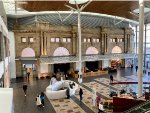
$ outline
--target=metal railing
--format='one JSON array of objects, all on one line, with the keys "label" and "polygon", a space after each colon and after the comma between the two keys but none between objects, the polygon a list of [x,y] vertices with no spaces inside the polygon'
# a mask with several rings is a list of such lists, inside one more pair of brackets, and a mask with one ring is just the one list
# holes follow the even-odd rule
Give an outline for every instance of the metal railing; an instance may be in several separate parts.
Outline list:
[{"label": "metal railing", "polygon": [[[130,54],[107,54],[103,55],[99,54],[95,55],[82,55],[82,61],[94,61],[103,60],[118,59],[134,58],[138,57],[137,56],[136,54],[132,53]],[[71,55],[69,56],[53,56],[47,57],[49,56],[45,57],[41,57],[40,59],[41,63],[47,63],[51,64],[58,63],[75,62],[78,62],[79,59],[77,58],[80,58],[76,55]]]}]

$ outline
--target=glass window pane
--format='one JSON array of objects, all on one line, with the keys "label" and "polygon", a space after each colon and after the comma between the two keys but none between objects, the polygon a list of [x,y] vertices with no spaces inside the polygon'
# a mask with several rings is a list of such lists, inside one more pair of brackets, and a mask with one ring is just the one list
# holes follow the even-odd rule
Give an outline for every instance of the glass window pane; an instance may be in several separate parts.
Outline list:
[{"label": "glass window pane", "polygon": [[58,38],[56,38],[56,42],[59,42],[61,40]]},{"label": "glass window pane", "polygon": [[99,39],[97,39],[97,42],[99,42]]},{"label": "glass window pane", "polygon": [[55,38],[51,38],[51,42],[55,42]]},{"label": "glass window pane", "polygon": [[63,42],[66,42],[66,38],[63,38]]},{"label": "glass window pane", "polygon": [[93,39],[93,42],[96,42],[96,39]]},{"label": "glass window pane", "polygon": [[23,42],[27,42],[26,38],[24,37],[22,37],[21,40]]},{"label": "glass window pane", "polygon": [[67,38],[67,42],[71,42],[71,39],[69,38]]},{"label": "glass window pane", "polygon": [[34,38],[30,37],[29,40],[29,42],[34,42]]}]

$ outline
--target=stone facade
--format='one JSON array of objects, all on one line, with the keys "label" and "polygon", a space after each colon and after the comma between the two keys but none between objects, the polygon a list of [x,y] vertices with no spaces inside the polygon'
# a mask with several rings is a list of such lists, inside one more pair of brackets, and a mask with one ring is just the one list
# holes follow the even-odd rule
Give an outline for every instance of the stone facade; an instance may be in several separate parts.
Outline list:
[{"label": "stone facade", "polygon": [[[15,38],[16,58],[20,58],[22,50],[28,47],[32,48],[35,52],[35,57],[38,58],[42,56],[42,57],[53,56],[54,51],[59,47],[63,47],[67,49],[68,50],[70,55],[77,55],[78,53],[78,43],[77,26],[54,26],[49,23],[45,22],[41,23],[34,23],[36,24],[26,26],[20,25],[21,26],[18,25],[14,27]],[[123,29],[116,28],[100,27],[98,28],[82,28],[82,54],[85,55],[88,47],[94,47],[98,50],[99,54],[109,54],[112,52],[112,48],[116,46],[120,47],[122,51],[122,53],[131,53],[133,52],[131,48],[132,48],[131,43],[133,39],[132,33],[132,29],[128,28],[121,28]],[[19,60],[20,61],[16,61],[17,70],[17,75],[21,75],[21,61]],[[26,37],[26,42],[22,42],[22,38]],[[30,41],[30,36],[35,41],[31,42]],[[51,68],[50,70],[54,67],[49,67]]]}]

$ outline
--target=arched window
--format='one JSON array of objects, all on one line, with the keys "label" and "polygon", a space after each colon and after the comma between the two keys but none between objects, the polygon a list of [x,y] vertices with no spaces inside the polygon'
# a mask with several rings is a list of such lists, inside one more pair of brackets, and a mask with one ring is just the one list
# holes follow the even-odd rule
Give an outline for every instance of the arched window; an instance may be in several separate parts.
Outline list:
[{"label": "arched window", "polygon": [[116,46],[112,49],[112,53],[122,53],[122,51],[120,47],[118,46]]},{"label": "arched window", "polygon": [[68,50],[66,48],[62,47],[58,47],[57,50],[56,48],[53,54],[53,56],[66,56],[70,55]]},{"label": "arched window", "polygon": [[88,47],[86,51],[86,55],[93,54],[98,54],[99,53],[97,49],[97,48],[90,46],[92,47]]},{"label": "arched window", "polygon": [[28,47],[24,49],[23,48],[21,55],[21,57],[35,57],[35,53],[33,49]]}]

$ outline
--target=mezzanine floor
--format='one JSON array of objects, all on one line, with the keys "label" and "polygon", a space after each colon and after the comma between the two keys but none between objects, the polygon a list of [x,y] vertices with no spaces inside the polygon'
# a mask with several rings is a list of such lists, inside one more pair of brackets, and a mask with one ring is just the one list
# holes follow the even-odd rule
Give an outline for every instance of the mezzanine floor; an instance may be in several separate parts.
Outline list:
[{"label": "mezzanine floor", "polygon": [[[97,90],[97,94],[99,94],[103,100],[108,99],[109,97],[109,93],[110,89],[109,84],[109,75],[100,75],[102,76],[94,77],[88,77],[83,79],[83,83],[81,87],[83,88],[84,93],[83,98],[83,102],[80,102],[79,99],[78,90],[76,94],[76,95],[71,97],[70,99],[50,100],[46,97],[45,102],[45,107],[43,108],[38,109],[35,103],[35,97],[42,91],[44,92],[46,88],[49,84],[50,83],[50,79],[38,80],[34,79],[32,80],[26,81],[26,79],[16,79],[16,80],[12,82],[11,86],[14,90],[14,106],[15,112],[13,113],[92,113],[97,112],[97,108],[92,106],[92,92],[91,94],[92,88],[95,88]],[[132,70],[129,68],[122,68],[118,70],[117,73],[111,73],[114,77],[115,80],[124,81],[137,81],[137,74],[134,69]],[[27,96],[25,98],[24,93],[22,87],[22,85],[25,83],[23,82],[27,82],[28,86],[27,92]],[[147,73],[143,76],[143,80],[147,82],[150,82],[150,76],[147,75]],[[111,89],[112,90],[116,91],[119,88],[124,86],[119,85],[117,86],[112,86]],[[134,85],[130,86],[126,86],[124,87],[129,87],[133,89],[136,93],[137,91],[137,85]],[[77,81],[77,79],[74,79],[74,81]]]}]

